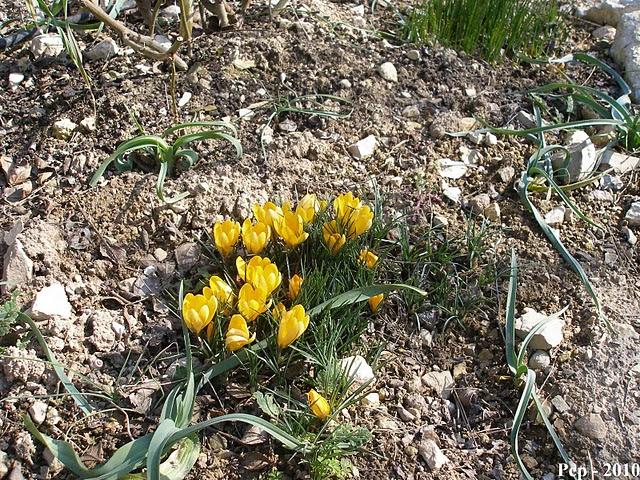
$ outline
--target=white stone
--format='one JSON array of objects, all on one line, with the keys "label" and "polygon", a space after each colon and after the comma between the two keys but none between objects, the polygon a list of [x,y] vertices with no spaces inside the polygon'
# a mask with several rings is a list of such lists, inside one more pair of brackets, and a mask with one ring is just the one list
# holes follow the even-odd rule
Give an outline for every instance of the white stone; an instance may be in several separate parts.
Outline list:
[{"label": "white stone", "polygon": [[593,199],[597,201],[604,202],[608,202],[610,203],[614,201],[614,199],[612,193],[608,191],[602,190],[594,190],[589,193],[589,196]]},{"label": "white stone", "polygon": [[26,254],[20,241],[16,239],[9,247],[5,253],[3,263],[3,272],[2,281],[7,283],[2,286],[3,291],[9,291],[21,286],[27,286],[31,281],[33,277],[33,263],[30,258]]},{"label": "white stone", "polygon": [[340,79],[339,86],[342,88],[347,89],[351,89],[352,87],[352,83],[347,79],[342,79],[341,81]]},{"label": "white stone", "polygon": [[504,183],[508,183],[512,181],[514,176],[515,176],[515,170],[513,167],[509,166],[505,166],[505,167],[500,168],[497,173],[500,178]]},{"label": "white stone", "polygon": [[640,201],[635,201],[637,202],[632,203],[624,218],[627,222],[629,226],[640,226]]},{"label": "white stone", "polygon": [[374,135],[370,135],[352,145],[348,149],[350,154],[356,159],[360,159],[368,157],[374,154],[377,144],[377,140]]},{"label": "white stone", "polygon": [[445,178],[458,179],[466,175],[467,171],[467,166],[464,162],[456,161],[447,158],[443,158],[438,161],[438,165],[441,176]]},{"label": "white stone", "polygon": [[85,131],[90,132],[94,132],[96,129],[96,119],[92,115],[81,120],[80,125]]},{"label": "white stone", "polygon": [[126,327],[121,323],[115,321],[111,323],[111,328],[112,330],[115,334],[117,338],[122,338],[126,332]]},{"label": "white stone", "polygon": [[621,231],[625,237],[628,243],[633,246],[636,245],[637,241],[637,237],[632,230],[625,226],[623,226],[621,230]]},{"label": "white stone", "polygon": [[447,370],[445,371],[434,371],[425,373],[421,378],[422,384],[432,390],[443,399],[449,399],[454,383],[453,378],[450,372]]},{"label": "white stone", "polygon": [[375,376],[371,367],[362,356],[357,355],[342,359],[340,362],[340,366],[345,376],[350,379],[355,383],[364,384],[375,381]]},{"label": "white stone", "polygon": [[25,77],[24,74],[20,73],[15,73],[15,72],[9,74],[9,82],[12,87],[13,88],[18,86],[23,81]]},{"label": "white stone", "polygon": [[379,394],[375,392],[372,392],[368,394],[361,400],[361,404],[366,407],[376,407],[380,405],[380,398]]},{"label": "white stone", "polygon": [[107,60],[112,57],[118,54],[120,50],[116,42],[112,38],[107,38],[89,49],[85,51],[84,55],[87,59],[92,60]]},{"label": "white stone", "polygon": [[467,133],[467,139],[472,143],[476,145],[480,145],[484,140],[484,135],[481,133],[474,131]]},{"label": "white stone", "polygon": [[468,205],[475,214],[479,215],[484,214],[484,210],[489,207],[491,203],[491,199],[489,195],[485,193],[476,195],[469,200]]},{"label": "white stone", "polygon": [[622,66],[625,73],[625,77],[631,88],[633,97],[637,100],[640,96],[640,11],[623,14],[618,23],[617,32],[612,46],[610,50],[610,54],[614,60]]},{"label": "white stone", "polygon": [[40,425],[44,422],[46,418],[47,408],[47,404],[41,401],[35,401],[31,406],[28,411],[31,418],[36,425]]},{"label": "white stone", "polygon": [[242,108],[238,110],[238,116],[240,120],[250,120],[255,114],[254,110],[253,110],[249,108]]},{"label": "white stone", "polygon": [[160,11],[160,16],[166,18],[174,20],[179,20],[181,12],[180,6],[176,5],[170,5]]},{"label": "white stone", "polygon": [[477,92],[475,88],[474,87],[470,87],[465,89],[465,94],[469,97],[475,97],[477,94]]},{"label": "white stone", "polygon": [[528,363],[529,367],[534,370],[541,371],[549,367],[551,363],[551,358],[548,352],[544,350],[536,350],[531,356]]},{"label": "white stone", "polygon": [[614,175],[605,175],[601,178],[600,183],[601,187],[606,190],[616,191],[620,191],[624,186],[622,180],[618,177]]},{"label": "white stone", "polygon": [[616,28],[608,25],[605,25],[594,30],[592,33],[593,38],[597,40],[602,40],[610,43],[614,40],[616,33]]},{"label": "white stone", "polygon": [[180,99],[178,101],[178,107],[181,108],[185,106],[190,101],[192,97],[192,93],[188,91],[185,91],[182,95]]},{"label": "white stone", "polygon": [[52,132],[53,136],[57,139],[66,141],[70,139],[73,134],[74,130],[77,128],[77,124],[66,118],[64,118],[55,122],[52,127]]},{"label": "white stone", "polygon": [[607,149],[602,153],[600,163],[601,169],[608,170],[609,168],[613,168],[614,172],[620,174],[628,172],[640,167],[640,157],[638,157],[616,152],[611,149]]},{"label": "white stone", "polygon": [[453,186],[449,186],[445,184],[443,186],[443,195],[453,202],[456,203],[460,203],[460,199],[462,194],[461,188]]},{"label": "white stone", "polygon": [[495,223],[499,223],[501,219],[501,213],[500,208],[498,203],[494,202],[484,209],[484,216],[489,220]]},{"label": "white stone", "polygon": [[418,453],[427,464],[430,470],[434,471],[438,470],[447,463],[449,462],[449,459],[447,458],[433,439],[428,438],[423,440],[422,440],[418,447]]},{"label": "white stone", "polygon": [[52,33],[46,33],[33,38],[30,44],[30,49],[34,56],[38,58],[46,56],[55,57],[59,55],[64,49],[62,38],[58,34]]},{"label": "white stone", "polygon": [[410,105],[406,107],[405,107],[402,112],[402,116],[408,118],[416,118],[420,117],[420,111],[418,106],[416,105]]},{"label": "white stone", "polygon": [[[516,116],[516,120],[525,128],[533,128],[537,127],[535,117],[531,114],[521,109]],[[546,121],[542,120],[542,125],[544,126],[548,124]]]},{"label": "white stone", "polygon": [[394,65],[390,62],[385,62],[379,66],[378,71],[382,78],[388,81],[392,82],[397,83],[398,81],[397,71]]},{"label": "white stone", "polygon": [[558,395],[551,399],[551,403],[556,410],[557,412],[562,413],[566,412],[570,410],[570,406],[567,403],[562,396]]},{"label": "white stone", "polygon": [[[559,345],[563,339],[563,335],[564,321],[558,317],[555,317],[545,326],[534,334],[530,343],[529,347],[535,350],[548,350]],[[530,308],[525,308],[522,316],[516,319],[515,324],[516,333],[519,337],[524,339],[532,329],[542,321],[546,320],[548,316],[540,313]]]},{"label": "white stone", "polygon": [[420,51],[416,49],[413,49],[408,51],[407,50],[406,57],[413,61],[417,61],[420,60],[421,56]]},{"label": "white stone", "polygon": [[596,4],[589,8],[584,13],[584,18],[596,23],[614,26],[618,25],[622,15],[635,10],[640,10],[640,0],[599,0]]},{"label": "white stone", "polygon": [[31,308],[31,316],[37,320],[44,320],[54,318],[67,319],[71,317],[72,312],[72,308],[67,298],[67,295],[62,284],[56,282],[49,286],[44,288],[37,293],[33,306]]},{"label": "white stone", "polygon": [[437,214],[433,216],[433,225],[436,226],[446,227],[450,224],[449,223],[446,217]]},{"label": "white stone", "polygon": [[173,43],[169,38],[165,36],[160,34],[156,34],[154,37],[154,41],[160,45],[164,50],[169,50]]},{"label": "white stone", "polygon": [[495,135],[491,133],[487,133],[484,140],[484,144],[488,146],[492,146],[497,145],[498,141],[498,139]]},{"label": "white stone", "polygon": [[566,183],[572,183],[586,178],[591,175],[597,164],[597,159],[596,150],[588,134],[580,129],[570,133],[566,139],[566,147],[569,152],[569,160],[567,161],[563,152],[558,153],[553,155],[552,160],[557,177]]},{"label": "white stone", "polygon": [[363,5],[357,5],[355,6],[350,8],[351,12],[358,16],[364,16],[365,14],[365,6]]},{"label": "white stone", "polygon": [[556,226],[562,224],[565,218],[566,210],[565,206],[557,206],[552,209],[546,213],[544,219],[547,224],[551,226]]}]

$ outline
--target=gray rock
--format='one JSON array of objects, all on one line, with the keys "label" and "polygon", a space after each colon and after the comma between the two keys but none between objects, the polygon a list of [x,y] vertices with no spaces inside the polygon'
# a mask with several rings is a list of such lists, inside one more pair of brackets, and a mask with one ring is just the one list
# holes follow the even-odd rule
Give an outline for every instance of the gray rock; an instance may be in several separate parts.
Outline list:
[{"label": "gray rock", "polygon": [[605,41],[611,43],[614,39],[616,35],[616,28],[608,25],[603,26],[596,29],[592,32],[592,37],[597,40]]},{"label": "gray rock", "polygon": [[548,352],[544,350],[536,350],[529,359],[528,366],[532,369],[538,371],[544,370],[550,366],[551,362],[551,358]]},{"label": "gray rock", "polygon": [[413,61],[417,61],[420,60],[421,56],[420,51],[416,49],[413,49],[408,51],[407,50],[406,57]]},{"label": "gray rock", "polygon": [[621,230],[622,233],[625,237],[627,241],[630,245],[634,246],[637,242],[638,241],[636,236],[632,230],[625,226],[623,226]]},{"label": "gray rock", "polygon": [[544,218],[546,223],[551,226],[557,226],[563,223],[565,218],[566,208],[563,206],[557,206],[552,209],[546,214]]},{"label": "gray rock", "polygon": [[563,413],[569,411],[570,407],[566,402],[562,396],[558,395],[551,399],[551,402],[553,406],[559,413]]},{"label": "gray rock", "polygon": [[614,200],[612,193],[610,191],[600,190],[594,190],[589,193],[590,197],[596,201],[612,203]]},{"label": "gray rock", "polygon": [[443,399],[449,399],[454,383],[451,373],[448,371],[434,371],[425,373],[421,378],[422,384],[432,390]]},{"label": "gray rock", "polygon": [[587,133],[581,130],[576,130],[568,135],[565,141],[567,149],[570,155],[568,164],[563,153],[555,154],[552,158],[552,162],[558,179],[565,183],[572,183],[586,178],[590,176],[596,167],[597,163],[596,149]]},{"label": "gray rock", "polygon": [[10,291],[19,286],[24,286],[29,285],[33,277],[33,263],[24,250],[21,242],[17,239],[8,248],[4,256],[2,281],[7,283],[1,286],[3,291]]},{"label": "gray rock", "polygon": [[77,124],[66,118],[64,118],[55,122],[52,127],[52,133],[55,138],[61,140],[67,141],[72,137],[73,133],[77,127]]},{"label": "gray rock", "polygon": [[600,0],[584,12],[584,18],[593,22],[608,25],[614,26],[618,25],[622,15],[628,12],[640,9],[640,0]]},{"label": "gray rock", "polygon": [[607,435],[607,426],[599,414],[592,413],[579,418],[574,425],[577,431],[583,435],[594,440],[604,440]]},{"label": "gray rock", "polygon": [[[516,115],[516,119],[523,127],[528,128],[534,128],[537,126],[535,118],[533,115],[521,109]],[[544,126],[548,125],[548,121],[542,120],[542,125]]]},{"label": "gray rock", "polygon": [[170,5],[160,11],[160,16],[169,19],[177,21],[180,17],[181,11],[180,7],[177,5]]},{"label": "gray rock", "polygon": [[510,166],[506,166],[501,168],[497,172],[502,182],[507,183],[511,182],[513,179],[515,175],[515,169]]},{"label": "gray rock", "polygon": [[7,476],[6,480],[25,480],[25,478],[23,474],[22,475],[22,470],[20,465],[15,465],[8,476]]},{"label": "gray rock", "polygon": [[379,394],[375,392],[372,392],[368,394],[363,398],[362,397],[361,403],[363,406],[372,408],[380,405],[380,398]]},{"label": "gray rock", "polygon": [[402,116],[408,118],[416,118],[420,117],[420,110],[418,106],[416,105],[410,105],[405,108],[404,108],[402,112]]},{"label": "gray rock", "polygon": [[[563,339],[563,333],[564,321],[556,317],[549,322],[546,326],[536,332],[533,336],[529,346],[535,350],[548,350],[559,345]],[[517,318],[515,322],[516,334],[521,338],[525,338],[532,329],[540,322],[547,319],[549,317],[532,309],[527,307],[521,317]]]},{"label": "gray rock", "polygon": [[479,145],[483,143],[484,139],[484,134],[474,131],[467,133],[467,138],[469,141],[475,145]]},{"label": "gray rock", "polygon": [[67,298],[66,292],[62,284],[56,282],[51,285],[40,290],[37,294],[33,305],[31,308],[31,316],[37,320],[45,320],[54,318],[67,319],[71,317],[72,312],[72,308]]},{"label": "gray rock", "polygon": [[462,192],[460,188],[458,187],[454,187],[444,184],[443,187],[443,195],[450,200],[455,203],[460,203],[460,199]]},{"label": "gray rock", "polygon": [[28,411],[31,418],[36,425],[40,425],[45,421],[47,412],[47,404],[41,401],[35,401],[31,406]]},{"label": "gray rock", "polygon": [[632,90],[632,96],[636,99],[640,98],[640,11],[635,11],[622,15],[617,25],[617,32],[612,46],[610,50],[610,54],[616,62],[623,66],[625,73],[625,77]]},{"label": "gray rock", "polygon": [[616,192],[621,190],[624,186],[623,182],[619,177],[612,175],[605,175],[601,178],[600,183],[601,187],[606,190],[610,190]]},{"label": "gray rock", "polygon": [[114,316],[107,310],[100,310],[93,313],[90,320],[92,332],[88,339],[99,352],[107,352],[111,350],[116,342],[117,338],[112,326],[115,320]]},{"label": "gray rock", "polygon": [[50,57],[57,57],[64,49],[63,41],[60,35],[53,33],[46,33],[33,38],[30,44],[30,49],[35,57],[40,58],[47,56]]},{"label": "gray rock", "polygon": [[483,214],[486,208],[490,207],[491,200],[488,194],[480,194],[473,197],[469,202],[469,206],[474,213],[479,214]]},{"label": "gray rock", "polygon": [[351,89],[352,87],[352,83],[347,79],[342,79],[341,81],[340,79],[339,86],[342,88],[347,89]]},{"label": "gray rock", "polygon": [[489,206],[485,208],[483,213],[486,218],[492,222],[497,223],[501,222],[501,213],[500,208],[498,203],[494,202],[489,205]]},{"label": "gray rock", "polygon": [[632,203],[624,218],[627,222],[629,226],[640,226],[640,200]]},{"label": "gray rock", "polygon": [[427,464],[431,471],[439,470],[443,466],[450,461],[444,454],[434,440],[430,438],[428,438],[421,441],[418,447],[418,453]]},{"label": "gray rock", "polygon": [[385,62],[378,67],[378,72],[382,78],[388,81],[396,83],[398,82],[398,78],[397,71],[394,65],[390,62]]},{"label": "gray rock", "polygon": [[617,152],[610,149],[608,149],[602,154],[600,162],[601,168],[605,169],[613,168],[616,173],[620,174],[628,172],[640,167],[640,157],[633,156]]},{"label": "gray rock", "polygon": [[374,135],[370,135],[352,145],[348,149],[350,154],[356,159],[362,159],[370,156],[374,153],[377,146],[377,140]]},{"label": "gray rock", "polygon": [[107,60],[112,57],[118,54],[120,49],[115,41],[111,38],[107,38],[89,49],[84,53],[85,57],[90,60]]},{"label": "gray rock", "polygon": [[498,141],[498,139],[495,135],[491,133],[487,133],[485,136],[484,140],[484,144],[488,146],[492,146],[497,145]]},{"label": "gray rock", "polygon": [[9,471],[9,462],[8,455],[2,450],[0,450],[0,479],[4,478],[7,474]]},{"label": "gray rock", "polygon": [[415,415],[414,415],[402,406],[398,406],[397,410],[398,414],[399,417],[405,422],[411,422],[415,420]]},{"label": "gray rock", "polygon": [[173,43],[169,38],[165,36],[160,34],[156,34],[154,37],[154,41],[160,45],[165,51],[167,50],[171,47]]},{"label": "gray rock", "polygon": [[443,158],[438,161],[438,165],[441,176],[445,178],[456,179],[463,177],[467,172],[467,165],[463,162],[455,161],[447,158]]}]

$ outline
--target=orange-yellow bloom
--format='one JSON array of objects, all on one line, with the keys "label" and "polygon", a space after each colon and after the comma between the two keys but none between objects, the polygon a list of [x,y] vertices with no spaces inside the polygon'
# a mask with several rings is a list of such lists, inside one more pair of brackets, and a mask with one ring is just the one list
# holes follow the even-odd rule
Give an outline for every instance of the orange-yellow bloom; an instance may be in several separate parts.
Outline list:
[{"label": "orange-yellow bloom", "polygon": [[324,241],[332,255],[336,255],[344,245],[346,242],[346,238],[344,234],[340,233],[340,229],[336,221],[332,220],[331,222],[325,223],[322,230],[323,236]]},{"label": "orange-yellow bloom", "polygon": [[337,218],[339,222],[346,231],[349,239],[361,235],[370,229],[373,221],[373,213],[370,207],[363,204],[359,198],[354,196],[352,192],[348,192],[337,197],[333,203]]},{"label": "orange-yellow bloom", "polygon": [[206,297],[214,296],[217,299],[219,306],[232,306],[235,298],[233,290],[221,277],[214,275],[210,277],[209,283],[209,287],[205,287],[202,294]]},{"label": "orange-yellow bloom", "polygon": [[231,220],[227,220],[223,222],[219,222],[214,225],[213,232],[215,245],[216,247],[223,257],[227,257],[233,250],[238,241],[240,233],[240,225],[238,222]]},{"label": "orange-yellow bloom", "polygon": [[279,348],[283,349],[289,346],[303,334],[308,327],[310,319],[308,315],[306,315],[303,305],[295,305],[292,309],[283,313],[281,318],[277,336],[277,343]]},{"label": "orange-yellow bloom", "polygon": [[246,320],[242,315],[236,314],[231,317],[225,339],[225,345],[226,349],[232,352],[236,351],[254,341],[256,336],[255,333],[251,336],[250,336]]},{"label": "orange-yellow bloom", "polygon": [[300,292],[303,282],[303,278],[296,274],[290,278],[289,283],[288,290],[290,300],[295,300],[298,296]]},{"label": "orange-yellow bloom", "polygon": [[271,262],[268,257],[253,256],[248,263],[241,257],[237,257],[236,261],[236,265],[240,278],[263,292],[268,296],[281,284],[282,277],[276,265]]},{"label": "orange-yellow bloom", "polygon": [[308,404],[310,409],[314,416],[322,420],[324,420],[331,415],[331,408],[327,400],[315,390],[311,389],[307,395]]},{"label": "orange-yellow bloom", "polygon": [[239,290],[238,303],[238,310],[247,321],[254,321],[259,315],[263,313],[269,308],[271,301],[267,302],[267,295],[264,291],[254,288],[251,284],[247,283]]},{"label": "orange-yellow bloom", "polygon": [[242,239],[248,253],[253,254],[258,254],[262,252],[269,241],[271,234],[271,229],[268,225],[258,221],[255,225],[248,219],[245,219],[242,225]]},{"label": "orange-yellow bloom", "polygon": [[308,238],[309,234],[304,231],[304,222],[302,217],[296,213],[289,210],[284,210],[281,218],[274,225],[276,232],[289,248],[295,248],[302,243]]},{"label": "orange-yellow bloom", "polygon": [[306,194],[298,203],[296,207],[296,213],[302,218],[304,223],[307,224],[313,222],[316,213],[321,210],[321,204],[318,200],[315,194]]},{"label": "orange-yellow bloom", "polygon": [[213,296],[207,297],[204,295],[195,295],[189,292],[184,298],[182,308],[182,312],[183,320],[188,329],[198,336],[205,327],[211,323],[216,312],[218,304],[217,299]]},{"label": "orange-yellow bloom", "polygon": [[257,221],[266,225],[270,227],[274,227],[275,222],[282,217],[282,209],[278,206],[271,202],[265,202],[262,206],[257,204],[253,205],[252,210]]},{"label": "orange-yellow bloom", "polygon": [[380,305],[384,298],[384,294],[379,294],[374,296],[373,296],[368,299],[368,303],[370,308],[373,313],[377,312],[380,306]]},{"label": "orange-yellow bloom", "polygon": [[285,305],[281,302],[274,306],[274,307],[272,311],[273,316],[277,321],[281,320],[285,312],[287,311]]},{"label": "orange-yellow bloom", "polygon": [[348,224],[349,220],[353,213],[362,207],[362,203],[360,199],[354,196],[352,192],[348,192],[335,198],[333,204],[337,218],[342,225]]},{"label": "orange-yellow bloom", "polygon": [[359,259],[358,257],[359,262],[371,269],[375,267],[379,259],[379,257],[369,249],[364,249],[360,252]]}]

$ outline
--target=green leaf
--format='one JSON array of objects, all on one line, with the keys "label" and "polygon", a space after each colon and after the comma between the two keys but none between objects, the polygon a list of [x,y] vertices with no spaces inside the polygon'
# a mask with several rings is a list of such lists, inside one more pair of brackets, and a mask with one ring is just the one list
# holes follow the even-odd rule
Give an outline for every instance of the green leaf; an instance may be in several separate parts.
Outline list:
[{"label": "green leaf", "polygon": [[511,448],[512,454],[516,462],[518,468],[526,480],[534,480],[524,464],[519,454],[519,432],[529,404],[535,385],[535,373],[531,370],[527,370],[527,375],[523,392],[516,411],[510,436]]},{"label": "green leaf", "polygon": [[512,247],[511,258],[511,270],[507,300],[506,311],[505,336],[507,362],[510,369],[514,374],[517,372],[518,364],[515,351],[515,308],[517,289],[517,282],[518,270],[515,251]]},{"label": "green leaf", "polygon": [[280,408],[275,401],[273,394],[269,393],[265,394],[259,391],[257,391],[253,394],[257,404],[261,411],[270,417],[276,419],[280,416],[281,412]]}]

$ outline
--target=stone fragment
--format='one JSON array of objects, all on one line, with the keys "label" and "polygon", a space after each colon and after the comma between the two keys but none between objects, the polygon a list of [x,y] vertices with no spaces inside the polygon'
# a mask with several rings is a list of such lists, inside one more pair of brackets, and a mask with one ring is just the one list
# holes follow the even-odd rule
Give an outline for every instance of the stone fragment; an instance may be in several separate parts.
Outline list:
[{"label": "stone fragment", "polygon": [[45,287],[36,294],[35,300],[31,308],[31,317],[37,320],[45,320],[54,318],[63,319],[70,319],[72,312],[72,308],[67,298],[67,294],[63,285],[57,282]]},{"label": "stone fragment", "polygon": [[609,190],[615,192],[622,190],[624,186],[622,181],[619,177],[612,175],[605,175],[601,178],[600,183],[601,187],[605,190]]},{"label": "stone fragment", "polygon": [[592,31],[592,37],[597,40],[605,41],[609,43],[613,42],[616,35],[616,28],[609,25],[605,25]]},{"label": "stone fragment", "polygon": [[622,233],[625,237],[628,243],[633,246],[638,242],[637,237],[632,230],[625,226],[623,226],[621,230]]},{"label": "stone fragment", "polygon": [[343,358],[340,363],[341,368],[345,376],[349,379],[353,380],[354,383],[364,384],[375,381],[375,376],[371,367],[363,357],[359,355]]},{"label": "stone fragment", "polygon": [[402,116],[408,118],[416,118],[420,117],[420,111],[418,106],[416,105],[410,105],[406,107],[405,107],[402,112]]},{"label": "stone fragment", "polygon": [[18,86],[24,79],[25,78],[24,74],[18,72],[14,72],[9,74],[9,78],[8,78],[10,86],[11,86],[12,90],[15,90]]},{"label": "stone fragment", "polygon": [[640,10],[622,14],[617,25],[617,30],[614,41],[610,50],[610,54],[614,60],[622,66],[625,73],[625,78],[632,91],[632,97],[637,100],[640,96]]},{"label": "stone fragment", "polygon": [[607,202],[611,203],[614,201],[614,197],[610,191],[600,190],[594,190],[589,193],[589,195],[593,200],[601,202]]},{"label": "stone fragment", "polygon": [[28,411],[31,418],[36,425],[40,425],[46,420],[47,408],[47,404],[41,401],[35,401],[31,406]]},{"label": "stone fragment", "polygon": [[640,2],[637,0],[599,0],[592,3],[591,7],[583,11],[578,11],[585,19],[599,24],[615,26],[619,23],[621,16],[628,12],[640,9]]},{"label": "stone fragment", "polygon": [[434,371],[425,373],[421,378],[422,384],[432,390],[443,399],[449,399],[454,383],[451,373],[448,371]]},{"label": "stone fragment", "polygon": [[620,174],[628,172],[638,168],[640,168],[640,157],[633,156],[607,149],[601,156],[601,169],[606,170],[613,167],[614,172]]},{"label": "stone fragment", "polygon": [[374,152],[377,146],[377,138],[373,135],[369,135],[349,147],[349,153],[356,159],[362,159],[371,156]]},{"label": "stone fragment", "polygon": [[479,145],[483,143],[484,139],[484,134],[480,133],[476,131],[471,131],[473,132],[468,132],[466,137],[469,141],[475,145]]},{"label": "stone fragment", "polygon": [[560,413],[564,413],[570,410],[570,407],[567,403],[562,396],[558,395],[551,399],[551,402],[556,411]]},{"label": "stone fragment", "polygon": [[438,165],[441,176],[445,178],[456,179],[463,177],[467,172],[467,166],[464,162],[456,161],[447,158],[443,158],[438,161]]},{"label": "stone fragment", "polygon": [[[563,339],[563,333],[564,321],[556,316],[545,326],[534,334],[530,343],[529,347],[535,350],[548,350],[559,345]],[[532,329],[542,321],[546,320],[548,316],[538,312],[533,309],[526,307],[522,316],[516,319],[515,324],[516,334],[521,338],[525,338]]]},{"label": "stone fragment", "polygon": [[487,133],[485,136],[484,140],[484,144],[488,146],[493,146],[498,144],[498,138],[492,133]]},{"label": "stone fragment", "polygon": [[390,62],[385,62],[378,67],[378,72],[383,79],[391,82],[398,83],[398,78],[397,71],[394,65]]},{"label": "stone fragment", "polygon": [[624,218],[627,222],[629,226],[640,226],[640,200],[632,203],[626,214]]},{"label": "stone fragment", "polygon": [[444,454],[434,440],[430,438],[428,438],[421,441],[418,447],[418,452],[420,456],[427,464],[430,470],[434,471],[439,470],[443,466],[450,461]]},{"label": "stone fragment", "polygon": [[64,118],[55,122],[52,127],[52,133],[54,138],[65,141],[69,140],[72,136],[74,131],[77,127],[77,124],[66,118]]},{"label": "stone fragment", "polygon": [[502,182],[507,183],[511,182],[513,179],[515,175],[515,169],[510,166],[506,166],[501,168],[497,172]]},{"label": "stone fragment", "polygon": [[579,418],[574,425],[577,431],[581,433],[581,434],[594,440],[602,440],[606,439],[608,429],[606,424],[599,414],[592,413]]},{"label": "stone fragment", "polygon": [[88,59],[93,61],[102,60],[107,60],[112,57],[118,54],[120,50],[116,42],[112,38],[108,38],[103,40],[84,52],[84,56]]},{"label": "stone fragment", "polygon": [[564,183],[573,183],[584,179],[590,176],[596,167],[597,161],[597,157],[595,148],[588,134],[581,130],[577,130],[570,133],[565,140],[566,147],[569,153],[569,157],[568,162],[563,153],[553,154],[552,161],[557,178]]},{"label": "stone fragment", "polygon": [[4,256],[2,281],[5,282],[1,287],[3,292],[12,290],[20,286],[24,286],[29,285],[33,277],[33,263],[24,250],[22,243],[16,239],[8,248]]},{"label": "stone fragment", "polygon": [[5,478],[5,477],[9,471],[9,465],[10,465],[9,461],[8,456],[5,451],[1,450],[0,451],[0,479]]},{"label": "stone fragment", "polygon": [[535,370],[540,371],[544,370],[550,366],[551,362],[551,358],[548,352],[544,350],[536,350],[531,356],[529,360],[528,365],[531,369]]},{"label": "stone fragment", "polygon": [[49,57],[57,57],[64,49],[63,41],[60,35],[53,33],[47,33],[35,37],[31,40],[30,49],[33,54],[36,58]]},{"label": "stone fragment", "polygon": [[544,221],[549,225],[555,227],[563,223],[564,219],[565,219],[566,209],[563,205],[555,207],[545,214]]},{"label": "stone fragment", "polygon": [[421,56],[420,51],[416,49],[413,49],[408,51],[407,50],[406,57],[413,61],[417,61],[420,60]]},{"label": "stone fragment", "polygon": [[90,133],[95,131],[96,129],[96,118],[93,116],[88,116],[90,117],[86,117],[80,121],[80,125],[86,132]]},{"label": "stone fragment", "polygon": [[361,404],[366,407],[376,407],[380,405],[380,399],[379,394],[375,392],[372,392],[368,394],[361,400]]},{"label": "stone fragment", "polygon": [[492,222],[497,223],[501,222],[501,213],[499,205],[497,202],[494,202],[484,209],[484,216]]},{"label": "stone fragment", "polygon": [[177,5],[170,5],[160,10],[160,16],[174,21],[178,21],[180,19],[181,11],[180,7]]},{"label": "stone fragment", "polygon": [[460,203],[460,200],[462,193],[461,189],[458,187],[445,185],[444,183],[443,188],[443,195],[450,200],[455,203]]},{"label": "stone fragment", "polygon": [[488,194],[478,194],[472,198],[469,202],[469,206],[474,213],[479,215],[483,214],[485,209],[489,207],[491,203],[491,200]]}]

